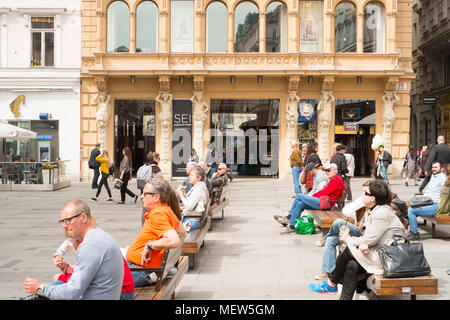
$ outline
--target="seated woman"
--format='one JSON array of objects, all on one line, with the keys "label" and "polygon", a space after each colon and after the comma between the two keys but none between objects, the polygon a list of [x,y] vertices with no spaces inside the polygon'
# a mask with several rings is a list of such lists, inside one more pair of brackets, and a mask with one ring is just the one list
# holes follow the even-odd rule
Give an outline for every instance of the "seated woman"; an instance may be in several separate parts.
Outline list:
[{"label": "seated woman", "polygon": [[176,191],[181,201],[182,211],[182,216],[186,215],[190,211],[202,212],[205,208],[208,200],[209,195],[205,181],[205,173],[203,169],[198,166],[194,166],[191,171],[189,177],[190,182],[193,186],[189,192],[185,195],[183,190],[180,188]]},{"label": "seated woman", "polygon": [[376,247],[378,244],[387,245],[391,243],[393,235],[397,235],[406,236],[406,230],[389,205],[391,201],[392,194],[387,184],[379,180],[369,182],[369,186],[364,186],[364,192],[363,201],[366,208],[371,209],[366,220],[366,228],[362,237],[353,237],[347,232],[341,232],[339,235],[339,240],[347,245],[344,251],[338,256],[334,270],[329,274],[329,278],[316,284],[310,284],[309,288],[317,293],[337,293],[337,284],[342,283],[343,287],[340,300],[352,300],[355,291],[358,285],[358,274],[362,273],[377,274],[383,274],[383,270]]}]

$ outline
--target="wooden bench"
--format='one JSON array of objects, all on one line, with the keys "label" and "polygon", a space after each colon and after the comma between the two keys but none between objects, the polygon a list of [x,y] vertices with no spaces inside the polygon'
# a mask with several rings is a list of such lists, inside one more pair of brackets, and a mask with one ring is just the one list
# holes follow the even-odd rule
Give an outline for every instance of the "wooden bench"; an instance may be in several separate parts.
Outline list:
[{"label": "wooden bench", "polygon": [[182,253],[189,255],[190,259],[189,260],[189,267],[195,267],[195,255],[199,253],[200,247],[204,246],[204,241],[206,234],[209,229],[211,225],[211,217],[207,216],[204,226],[198,229],[191,229],[187,234],[184,241]]},{"label": "wooden bench", "polygon": [[432,238],[436,238],[436,225],[450,225],[450,216],[434,216],[430,217],[421,217],[424,219],[425,225],[427,221],[431,223],[432,225]]},{"label": "wooden bench", "polygon": [[372,290],[376,296],[402,295],[410,295],[412,300],[416,300],[416,295],[421,294],[438,294],[438,279],[431,274],[425,276],[405,278],[385,278],[380,275],[371,275],[367,280],[368,288]]},{"label": "wooden bench", "polygon": [[[151,286],[141,287],[136,287],[134,297],[135,300],[164,300],[175,299],[175,290],[184,275],[188,271],[188,256],[181,256],[184,240],[182,239],[180,244],[177,248],[169,249],[165,249],[160,268],[134,267],[129,269],[132,271],[144,271],[148,274],[155,272],[157,276],[157,282]],[[174,276],[170,278],[165,278],[172,267],[177,267],[177,271]]]},{"label": "wooden bench", "polygon": [[[228,185],[227,183],[227,185],[220,187],[222,188],[217,188],[214,201],[209,210],[209,216],[214,220],[218,219],[222,220],[224,217],[224,210],[227,205],[228,205],[229,201],[227,197]],[[220,217],[217,213],[221,212]]]},{"label": "wooden bench", "polygon": [[336,219],[340,218],[349,222],[350,223],[354,223],[354,219],[344,216],[341,211],[335,211],[331,210],[327,211],[321,210],[304,210],[303,215],[308,214],[312,216],[313,218],[317,223],[321,229],[323,235],[327,234],[333,223]]}]

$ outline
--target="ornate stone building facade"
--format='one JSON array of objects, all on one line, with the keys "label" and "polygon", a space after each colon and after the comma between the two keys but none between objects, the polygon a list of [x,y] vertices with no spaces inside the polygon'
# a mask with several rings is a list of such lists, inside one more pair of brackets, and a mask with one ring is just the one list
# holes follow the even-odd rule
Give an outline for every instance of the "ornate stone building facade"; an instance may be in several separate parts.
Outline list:
[{"label": "ornate stone building facade", "polygon": [[[131,146],[139,166],[148,149],[161,153],[161,167],[166,178],[173,176],[172,132],[183,123],[184,113],[188,114],[184,123],[192,134],[191,142],[202,160],[206,158],[210,143],[208,129],[231,130],[251,130],[276,142],[263,160],[251,162],[251,148],[245,145],[245,163],[237,169],[240,174],[275,175],[284,178],[290,175],[289,160],[289,140],[304,142],[318,141],[321,160],[326,163],[333,154],[335,141],[353,146],[357,161],[357,174],[368,175],[373,155],[369,145],[375,133],[382,135],[394,159],[392,173],[398,173],[409,143],[409,99],[411,80],[414,76],[411,66],[411,2],[406,0],[378,1],[305,1],[295,0],[283,1],[261,0],[252,2],[236,0],[220,1],[196,0],[192,1],[82,0],[81,136],[84,179],[88,179],[87,161],[91,150],[97,141],[104,139],[106,147],[114,156],[115,162],[120,161],[122,146]],[[275,170],[264,168],[267,159],[277,164]],[[109,113],[97,111],[105,106],[109,107]],[[234,147],[236,153],[242,149]]]},{"label": "ornate stone building facade", "polygon": [[430,146],[435,143],[437,136],[444,135],[448,143],[450,139],[450,22],[449,18],[450,12],[450,0],[429,0],[425,1],[413,0],[413,68],[418,77],[412,82],[411,101],[412,108],[411,125],[411,143],[419,148],[425,144]]}]

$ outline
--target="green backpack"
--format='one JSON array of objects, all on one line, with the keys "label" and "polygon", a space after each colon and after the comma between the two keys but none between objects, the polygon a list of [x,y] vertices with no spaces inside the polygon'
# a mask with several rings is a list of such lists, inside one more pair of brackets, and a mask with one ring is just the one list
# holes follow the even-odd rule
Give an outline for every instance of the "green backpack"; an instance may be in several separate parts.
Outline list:
[{"label": "green backpack", "polygon": [[315,228],[313,218],[309,215],[305,215],[295,220],[295,224],[294,227],[297,233],[300,234],[314,234],[315,232]]}]

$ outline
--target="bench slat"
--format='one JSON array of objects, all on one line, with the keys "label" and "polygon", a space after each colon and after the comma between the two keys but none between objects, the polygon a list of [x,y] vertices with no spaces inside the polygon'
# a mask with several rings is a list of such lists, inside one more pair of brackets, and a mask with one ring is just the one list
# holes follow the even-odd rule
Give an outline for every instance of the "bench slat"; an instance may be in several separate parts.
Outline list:
[{"label": "bench slat", "polygon": [[405,278],[385,278],[380,275],[371,275],[370,286],[376,295],[399,295],[406,294],[410,295],[427,294],[438,294],[438,279],[431,274],[430,275],[417,277]]},{"label": "bench slat", "polygon": [[[205,224],[203,228],[191,230],[186,237],[183,245],[183,249],[182,253],[185,254],[194,253],[192,254],[198,253],[200,247],[204,240],[206,236],[206,234],[210,227],[211,223],[211,219],[212,218],[208,217]],[[189,234],[194,230],[195,236]]]}]

